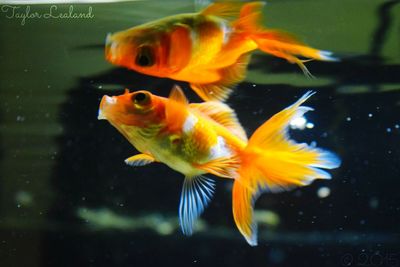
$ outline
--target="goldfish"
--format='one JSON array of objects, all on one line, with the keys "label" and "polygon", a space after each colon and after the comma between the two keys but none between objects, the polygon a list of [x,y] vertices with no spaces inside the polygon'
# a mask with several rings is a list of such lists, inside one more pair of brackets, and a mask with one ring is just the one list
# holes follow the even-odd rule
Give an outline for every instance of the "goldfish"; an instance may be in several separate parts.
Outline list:
[{"label": "goldfish", "polygon": [[112,34],[107,34],[105,49],[105,59],[111,63],[120,66],[148,75],[188,82],[193,90],[205,101],[216,100],[222,101],[226,100],[235,85],[244,80],[252,51],[259,49],[264,52],[284,59],[299,66],[307,76],[312,76],[304,64],[305,61],[312,60],[334,61],[338,60],[331,52],[315,49],[306,45],[293,35],[280,30],[264,28],[260,22],[262,16],[261,11],[265,3],[261,2],[240,3],[236,2],[218,2],[210,5],[198,13],[179,14],[154,21]]},{"label": "goldfish", "polygon": [[288,125],[292,120],[313,109],[302,105],[313,93],[307,92],[293,104],[276,114],[264,123],[248,138],[235,113],[230,107],[220,101],[211,101],[199,103],[189,103],[180,88],[175,85],[168,98],[158,96],[146,91],[127,92],[118,96],[103,96],[99,108],[98,119],[105,119],[121,133],[140,153],[127,158],[125,162],[132,166],[142,166],[155,162],[163,163],[184,176],[179,208],[179,219],[182,232],[186,235],[192,235],[195,221],[208,205],[214,193],[215,185],[214,179],[204,175],[208,174],[233,180],[232,198],[233,216],[238,229],[250,245],[257,246],[257,226],[253,218],[254,204],[262,192],[278,192],[309,184],[316,179],[330,179],[332,175],[323,169],[339,168],[340,160],[336,154],[304,143],[297,143],[288,136]]}]

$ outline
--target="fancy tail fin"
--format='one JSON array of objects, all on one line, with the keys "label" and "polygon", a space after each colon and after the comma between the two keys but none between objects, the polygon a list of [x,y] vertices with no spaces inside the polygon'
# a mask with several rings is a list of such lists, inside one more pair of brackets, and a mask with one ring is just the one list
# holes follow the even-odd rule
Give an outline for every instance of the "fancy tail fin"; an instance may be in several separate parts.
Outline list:
[{"label": "fancy tail fin", "polygon": [[[260,21],[262,17],[261,10],[264,5],[264,2],[252,2],[243,6],[241,10],[239,19],[234,23],[234,27],[239,30],[247,32],[252,40],[257,44],[259,49],[265,52],[281,58],[285,59],[291,63],[296,63],[302,70],[306,76],[312,77],[311,73],[308,70],[304,63],[311,60],[332,61],[338,61],[339,59],[334,57],[330,51],[319,50],[308,46],[293,35],[279,30],[267,29],[261,26]],[[305,59],[300,59],[299,57],[303,58]]]},{"label": "fancy tail fin", "polygon": [[330,179],[332,175],[321,169],[330,169],[337,168],[340,164],[340,159],[334,154],[328,151],[324,150],[304,144],[299,144],[289,139],[288,132],[288,126],[291,120],[302,115],[306,112],[313,109],[301,105],[314,93],[308,92],[295,103],[282,111],[276,114],[257,129],[250,139],[247,146],[241,155],[241,165],[237,171],[238,176],[233,185],[233,214],[237,226],[250,245],[257,246],[257,227],[253,219],[253,209],[255,201],[262,192],[277,192],[291,189],[291,188],[310,184],[314,179]]}]

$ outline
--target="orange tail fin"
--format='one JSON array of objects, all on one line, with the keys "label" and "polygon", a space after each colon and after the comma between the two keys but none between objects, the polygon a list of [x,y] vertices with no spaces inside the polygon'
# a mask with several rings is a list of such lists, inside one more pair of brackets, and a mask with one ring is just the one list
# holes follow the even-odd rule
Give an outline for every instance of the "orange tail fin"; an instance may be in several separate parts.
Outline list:
[{"label": "orange tail fin", "polygon": [[313,109],[300,105],[305,101],[314,93],[308,92],[295,103],[282,111],[276,114],[256,130],[250,139],[248,144],[241,156],[241,165],[237,171],[238,176],[234,183],[233,190],[233,214],[237,226],[250,245],[257,245],[257,234],[256,225],[253,220],[253,206],[258,196],[263,192],[277,192],[290,189],[294,187],[307,185],[316,179],[330,179],[331,175],[320,168],[329,169],[337,168],[340,164],[340,159],[331,152],[303,144],[299,144],[289,139],[288,132],[288,126],[291,120],[302,115],[306,112]]},{"label": "orange tail fin", "polygon": [[[292,63],[296,63],[302,70],[306,76],[312,77],[311,74],[303,63],[311,60],[334,61],[338,61],[339,59],[332,56],[332,52],[320,50],[310,47],[305,44],[293,35],[280,30],[266,29],[262,27],[259,21],[262,19],[261,10],[264,5],[264,2],[253,2],[243,6],[241,10],[239,19],[234,23],[234,27],[239,30],[248,32],[251,39],[257,44],[259,49],[265,52],[281,58],[283,58]],[[303,60],[299,58],[299,57],[306,58]]]}]

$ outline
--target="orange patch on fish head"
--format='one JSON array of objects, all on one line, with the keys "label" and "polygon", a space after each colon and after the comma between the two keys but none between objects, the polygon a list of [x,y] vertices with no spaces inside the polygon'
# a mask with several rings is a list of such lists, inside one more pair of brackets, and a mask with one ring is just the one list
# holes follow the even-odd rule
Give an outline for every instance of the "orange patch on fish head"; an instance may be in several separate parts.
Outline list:
[{"label": "orange patch on fish head", "polygon": [[98,119],[106,119],[112,124],[133,126],[140,127],[146,127],[155,124],[159,124],[163,118],[163,107],[164,109],[163,101],[158,97],[153,95],[147,91],[137,91],[130,94],[127,89],[124,94],[117,96],[113,96],[111,97],[106,95],[102,98],[99,109]]},{"label": "orange patch on fish head", "polygon": [[113,34],[109,34],[106,39],[105,54],[106,60],[112,63],[112,64],[121,66],[146,74],[156,76],[160,76],[167,57],[169,46],[168,36],[161,31],[153,28],[135,27],[124,31]]}]

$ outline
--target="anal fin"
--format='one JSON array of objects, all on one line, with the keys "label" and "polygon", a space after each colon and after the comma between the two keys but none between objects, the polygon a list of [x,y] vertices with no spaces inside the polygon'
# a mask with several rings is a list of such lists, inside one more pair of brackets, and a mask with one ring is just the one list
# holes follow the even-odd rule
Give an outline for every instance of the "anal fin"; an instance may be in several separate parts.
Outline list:
[{"label": "anal fin", "polygon": [[221,177],[229,178],[233,178],[235,176],[236,170],[239,166],[239,163],[237,159],[233,157],[219,157],[207,162],[208,163],[200,164],[194,164],[195,167],[199,169],[215,175]]},{"label": "anal fin", "polygon": [[213,195],[215,186],[214,181],[209,178],[202,176],[195,176],[193,177],[186,177],[183,184],[179,208],[179,216],[180,224],[182,231],[185,235],[192,235],[194,226],[196,220],[201,214],[207,206],[211,199]]}]

